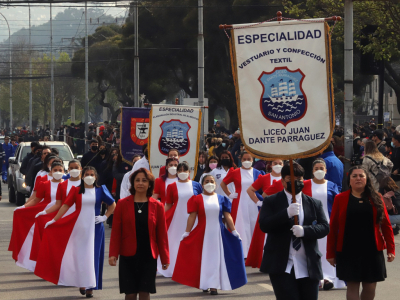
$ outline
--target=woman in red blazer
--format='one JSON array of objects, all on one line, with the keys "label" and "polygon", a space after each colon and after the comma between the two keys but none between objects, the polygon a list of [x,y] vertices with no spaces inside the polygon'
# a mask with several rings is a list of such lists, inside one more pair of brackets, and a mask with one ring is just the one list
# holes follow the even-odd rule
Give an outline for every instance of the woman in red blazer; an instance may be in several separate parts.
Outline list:
[{"label": "woman in red blazer", "polygon": [[119,277],[120,293],[126,293],[125,300],[136,299],[139,293],[139,299],[150,299],[150,293],[156,293],[155,282],[157,267],[157,259],[159,254],[162,263],[162,267],[165,271],[169,265],[169,253],[167,231],[163,204],[151,197],[154,187],[154,177],[148,170],[141,168],[133,173],[130,179],[131,187],[130,191],[131,195],[123,199],[120,199],[115,210],[110,242],[109,257],[109,264],[116,267],[116,262],[119,256],[120,261],[119,266]]},{"label": "woman in red blazer", "polygon": [[362,282],[361,299],[374,299],[377,282],[386,280],[386,271],[383,250],[387,248],[388,262],[393,262],[395,254],[394,236],[387,212],[381,196],[373,187],[366,171],[360,165],[350,168],[347,182],[350,190],[337,195],[335,198],[330,218],[330,230],[327,241],[327,259],[336,269],[337,277],[347,282],[347,300],[360,299],[359,290]]}]

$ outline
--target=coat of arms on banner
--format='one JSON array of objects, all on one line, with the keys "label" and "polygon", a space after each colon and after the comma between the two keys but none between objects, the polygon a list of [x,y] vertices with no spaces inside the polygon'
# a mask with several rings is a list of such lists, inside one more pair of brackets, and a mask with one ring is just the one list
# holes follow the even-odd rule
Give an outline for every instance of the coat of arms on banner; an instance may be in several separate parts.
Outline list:
[{"label": "coat of arms on banner", "polygon": [[159,149],[162,154],[167,155],[169,150],[173,148],[178,150],[181,157],[187,154],[190,148],[190,141],[188,136],[188,132],[191,127],[188,122],[182,122],[179,120],[170,120],[169,122],[163,121],[160,125],[162,132],[159,142]]},{"label": "coat of arms on banner", "polygon": [[147,143],[148,142],[149,128],[149,118],[143,119],[145,118],[131,118],[131,138],[134,143],[138,145],[143,145]]},{"label": "coat of arms on banner", "polygon": [[277,67],[271,72],[262,72],[258,79],[262,85],[263,89],[260,102],[261,111],[264,117],[269,121],[283,124],[285,126],[291,122],[299,120],[304,117],[307,109],[307,99],[302,87],[302,84],[305,77],[304,73],[299,69],[292,71],[285,67]]}]

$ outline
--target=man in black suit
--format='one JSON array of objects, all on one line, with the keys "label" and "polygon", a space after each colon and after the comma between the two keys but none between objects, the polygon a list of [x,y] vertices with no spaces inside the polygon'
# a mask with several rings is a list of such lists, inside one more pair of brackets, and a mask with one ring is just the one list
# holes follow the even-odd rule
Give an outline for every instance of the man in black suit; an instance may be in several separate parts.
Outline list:
[{"label": "man in black suit", "polygon": [[[290,177],[290,167],[287,163],[281,170],[282,182],[285,190],[265,198],[259,216],[259,224],[262,231],[268,234],[260,271],[269,274],[274,291],[277,300],[313,300],[318,299],[319,282],[324,278],[321,267],[321,253],[318,248],[317,240],[326,236],[329,232],[329,225],[325,217],[322,203],[318,200],[302,194],[304,170],[299,164],[294,163],[296,203],[292,203],[292,197]],[[293,217],[298,215],[299,225],[294,225]]]}]

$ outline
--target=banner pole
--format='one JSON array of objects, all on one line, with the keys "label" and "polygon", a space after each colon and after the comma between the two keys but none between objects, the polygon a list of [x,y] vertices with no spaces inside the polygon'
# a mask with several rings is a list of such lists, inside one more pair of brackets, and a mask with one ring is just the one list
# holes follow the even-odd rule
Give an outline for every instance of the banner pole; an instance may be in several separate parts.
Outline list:
[{"label": "banner pole", "polygon": [[[294,173],[293,160],[291,159],[289,160],[290,164],[290,174],[291,184],[292,190],[291,188],[292,198],[292,203],[296,203],[295,192],[295,184]],[[297,225],[299,224],[298,219],[298,215],[294,216],[294,224]]]}]

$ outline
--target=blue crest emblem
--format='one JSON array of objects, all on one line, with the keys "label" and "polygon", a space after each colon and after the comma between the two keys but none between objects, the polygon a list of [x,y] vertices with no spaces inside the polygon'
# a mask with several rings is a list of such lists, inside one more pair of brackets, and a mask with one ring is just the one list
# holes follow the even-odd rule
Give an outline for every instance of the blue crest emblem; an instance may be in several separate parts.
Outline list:
[{"label": "blue crest emblem", "polygon": [[160,125],[162,133],[159,142],[159,147],[160,153],[167,156],[170,149],[177,149],[180,155],[183,156],[187,154],[190,148],[190,141],[188,135],[188,133],[191,127],[188,122],[182,122],[179,120],[174,119],[167,122],[163,121]]},{"label": "blue crest emblem", "polygon": [[307,99],[302,87],[302,84],[305,77],[304,73],[299,69],[292,71],[285,67],[277,67],[271,72],[262,72],[258,79],[262,85],[263,89],[260,101],[260,108],[263,115],[269,121],[283,124],[285,127],[288,123],[302,119],[307,111]]},{"label": "blue crest emblem", "polygon": [[220,179],[221,178],[221,174],[217,174],[216,177],[216,179]]}]

